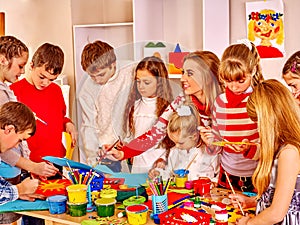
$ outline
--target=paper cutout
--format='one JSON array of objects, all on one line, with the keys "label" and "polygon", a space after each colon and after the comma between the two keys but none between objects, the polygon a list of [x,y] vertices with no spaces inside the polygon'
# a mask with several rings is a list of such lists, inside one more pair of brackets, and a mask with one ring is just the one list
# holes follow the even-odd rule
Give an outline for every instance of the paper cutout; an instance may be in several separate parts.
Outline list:
[{"label": "paper cutout", "polygon": [[148,42],[144,47],[143,53],[144,51],[144,57],[153,56],[155,56],[162,59],[164,61],[166,61],[166,45],[161,42],[157,42],[156,44],[152,42]]},{"label": "paper cutout", "polygon": [[119,172],[121,173],[116,173],[110,170],[107,166],[103,165],[97,165],[95,168],[96,171],[100,171],[103,173],[111,174],[111,177],[118,178],[125,178],[125,180],[124,184],[133,187],[139,186],[145,183],[147,178],[148,178],[148,174],[146,173],[135,173],[133,174],[129,173],[125,173]]},{"label": "paper cutout", "polygon": [[177,44],[175,48],[174,52],[169,52],[169,64],[168,69],[169,73],[174,74],[181,74],[182,72],[181,68],[182,69],[184,57],[188,54],[190,53],[188,52],[182,52],[179,44]]},{"label": "paper cutout", "polygon": [[176,53],[180,53],[181,51],[180,45],[177,43],[174,51]]},{"label": "paper cutout", "polygon": [[72,184],[70,180],[64,179],[56,179],[54,180],[49,180],[41,181],[36,191],[37,194],[40,194],[46,196],[46,197],[56,195],[67,195],[66,188],[68,186]]}]

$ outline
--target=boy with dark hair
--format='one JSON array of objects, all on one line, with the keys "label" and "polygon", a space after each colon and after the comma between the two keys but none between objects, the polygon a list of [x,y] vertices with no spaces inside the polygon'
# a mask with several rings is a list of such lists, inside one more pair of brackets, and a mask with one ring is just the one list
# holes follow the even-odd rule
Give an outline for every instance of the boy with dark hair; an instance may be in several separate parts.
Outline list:
[{"label": "boy with dark hair", "polygon": [[41,45],[34,54],[31,62],[30,63],[30,73],[23,79],[15,83],[10,86],[17,97],[17,100],[29,106],[34,113],[42,120],[37,120],[37,129],[38,131],[34,137],[28,141],[28,145],[31,151],[30,159],[36,162],[41,162],[43,157],[49,155],[59,157],[64,157],[66,153],[62,141],[62,132],[65,131],[71,134],[74,146],[76,143],[76,139],[77,133],[74,125],[70,119],[66,117],[66,107],[61,89],[58,85],[52,82],[58,77],[62,70],[64,62],[64,54],[60,47],[47,43]]},{"label": "boy with dark hair", "polygon": [[[35,116],[29,108],[23,104],[18,102],[7,102],[0,107],[0,152],[4,152],[14,147],[16,147],[20,144],[20,140],[25,140],[32,136],[36,132],[36,127]],[[33,195],[36,190],[38,186],[38,179],[33,179],[27,178],[22,182],[14,186],[0,176],[0,204],[4,204],[11,201],[14,201],[19,198],[26,200],[34,200],[37,195]]]},{"label": "boy with dark hair", "polygon": [[[25,78],[17,82],[13,83],[10,87],[14,92],[18,101],[22,102],[28,106],[35,114],[39,119],[37,122],[37,131],[34,137],[27,141],[30,151],[31,149],[30,160],[37,162],[43,162],[42,157],[47,156],[64,157],[66,154],[66,150],[62,143],[62,136],[63,130],[71,134],[72,140],[72,144],[76,145],[77,132],[74,125],[70,119],[66,117],[66,107],[61,88],[56,84],[52,82],[57,78],[62,71],[64,60],[64,53],[60,47],[49,43],[45,43],[36,50],[30,63],[30,71]],[[23,216],[23,225],[32,224],[38,225],[45,224],[43,220],[27,216]],[[60,174],[50,178],[51,179],[61,178]],[[59,168],[62,173],[62,167],[59,167]]]}]

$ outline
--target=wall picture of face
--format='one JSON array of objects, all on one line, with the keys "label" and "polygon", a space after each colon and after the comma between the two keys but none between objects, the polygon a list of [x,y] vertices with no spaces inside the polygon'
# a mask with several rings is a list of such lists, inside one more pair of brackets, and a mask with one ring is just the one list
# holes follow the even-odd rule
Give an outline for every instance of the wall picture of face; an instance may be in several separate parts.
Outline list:
[{"label": "wall picture of face", "polygon": [[247,33],[248,39],[253,42],[256,46],[261,58],[276,58],[284,56],[284,14],[283,1],[279,0],[268,0],[270,1],[252,2],[246,2],[246,11]]}]

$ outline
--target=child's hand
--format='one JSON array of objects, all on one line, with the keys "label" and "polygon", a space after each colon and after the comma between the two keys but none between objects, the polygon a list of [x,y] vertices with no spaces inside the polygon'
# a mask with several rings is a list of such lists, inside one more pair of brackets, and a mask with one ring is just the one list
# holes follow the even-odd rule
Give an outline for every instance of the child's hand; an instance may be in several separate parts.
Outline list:
[{"label": "child's hand", "polygon": [[34,163],[34,165],[31,171],[33,173],[43,177],[47,177],[54,176],[59,170],[59,169],[55,167],[52,163],[40,162],[42,163]]},{"label": "child's hand", "polygon": [[[111,150],[110,147],[112,146],[110,145],[103,145],[102,148],[99,149],[99,151],[98,155],[101,157],[107,158],[115,161],[122,160],[124,156],[124,152],[122,151],[120,151],[115,148],[112,148]],[[108,149],[110,149],[109,151],[106,150]]]},{"label": "child's hand", "polygon": [[73,147],[76,146],[77,142],[78,133],[73,123],[69,122],[67,123],[66,124],[66,132],[70,134],[72,139],[72,145]]},{"label": "child's hand", "polygon": [[229,194],[228,198],[229,197],[231,201],[233,206],[238,209],[239,209],[238,202],[241,204],[242,208],[249,208],[254,207],[256,206],[256,202],[254,197],[249,197],[245,195],[237,193],[235,194]]},{"label": "child's hand", "polygon": [[117,150],[121,150],[123,146],[127,144],[127,143],[122,141],[118,141],[116,145],[113,147],[117,149]]},{"label": "child's hand", "polygon": [[153,179],[161,174],[160,173],[160,172],[156,170],[153,168],[154,169],[150,169],[148,173],[148,177],[151,179]]},{"label": "child's hand", "polygon": [[20,183],[15,186],[17,186],[19,195],[30,194],[31,194],[35,193],[36,189],[37,189],[39,184],[39,180],[37,179],[30,179],[29,177],[27,178],[23,181]]},{"label": "child's hand", "polygon": [[212,132],[212,131],[211,127],[207,126],[208,127],[200,126],[199,125],[199,129],[201,138],[206,145],[209,146],[210,146],[213,141],[214,141],[215,137],[215,136]]},{"label": "child's hand", "polygon": [[166,161],[164,159],[160,158],[156,160],[153,165],[152,168],[158,168],[165,169],[166,165]]},{"label": "child's hand", "polygon": [[19,198],[23,200],[31,201],[35,201],[37,199],[45,200],[46,197],[44,195],[36,194],[21,194],[23,195],[19,195]]},{"label": "child's hand", "polygon": [[[251,145],[245,144],[240,145],[232,144],[225,144],[225,147],[229,147],[232,150],[236,152],[243,152],[249,150],[250,146]],[[248,139],[243,139],[242,142],[249,143],[250,143]]]}]

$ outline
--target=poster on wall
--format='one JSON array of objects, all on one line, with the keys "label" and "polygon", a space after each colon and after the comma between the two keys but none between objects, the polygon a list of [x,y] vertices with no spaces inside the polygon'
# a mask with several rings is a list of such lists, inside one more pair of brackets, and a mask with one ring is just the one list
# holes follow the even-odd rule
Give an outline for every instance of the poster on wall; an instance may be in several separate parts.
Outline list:
[{"label": "poster on wall", "polygon": [[283,57],[285,53],[284,48],[284,8],[282,0],[266,0],[268,1],[250,2],[246,2],[246,14],[247,32],[247,36],[249,40],[253,42],[256,46],[261,58],[274,58]]}]

